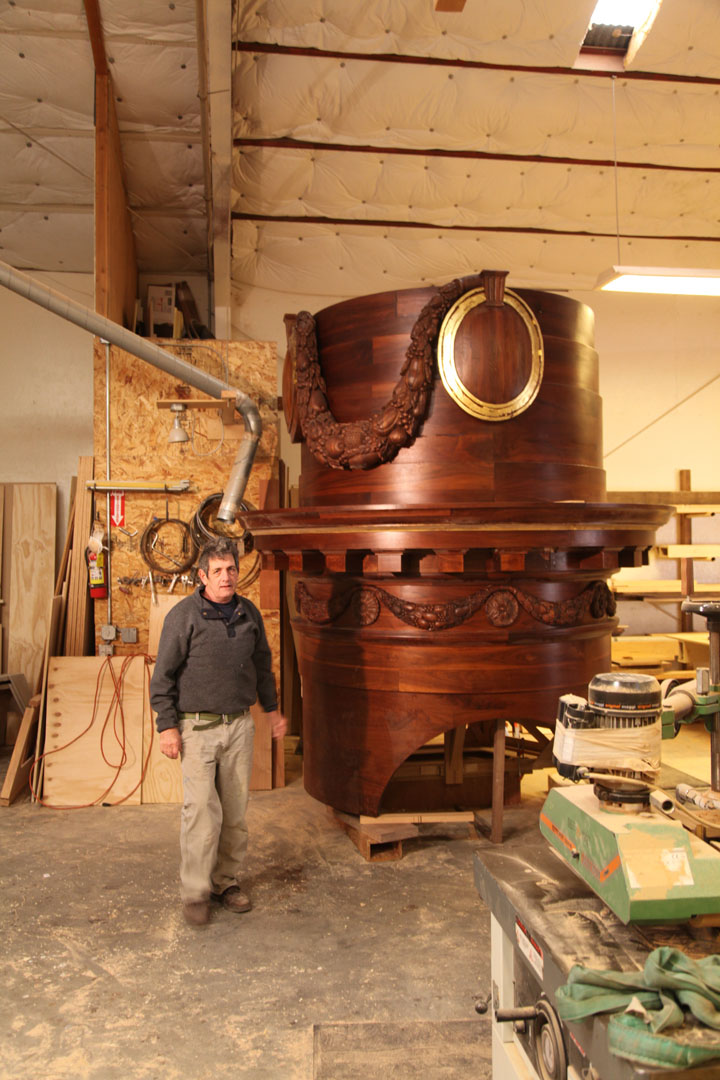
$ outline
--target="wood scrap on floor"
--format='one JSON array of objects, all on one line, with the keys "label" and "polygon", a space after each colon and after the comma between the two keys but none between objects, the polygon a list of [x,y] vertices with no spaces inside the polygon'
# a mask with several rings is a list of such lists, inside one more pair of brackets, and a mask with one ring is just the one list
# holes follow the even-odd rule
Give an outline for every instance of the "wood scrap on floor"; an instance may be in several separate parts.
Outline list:
[{"label": "wood scrap on floor", "polygon": [[41,699],[39,695],[34,695],[30,700],[24,712],[0,795],[0,806],[9,806],[27,785],[35,759],[35,736]]}]

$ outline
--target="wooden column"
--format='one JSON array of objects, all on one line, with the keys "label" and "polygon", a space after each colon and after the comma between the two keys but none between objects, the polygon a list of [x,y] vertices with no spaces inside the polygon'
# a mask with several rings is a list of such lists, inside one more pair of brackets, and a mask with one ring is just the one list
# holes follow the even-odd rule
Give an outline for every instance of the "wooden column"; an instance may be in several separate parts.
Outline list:
[{"label": "wooden column", "polygon": [[124,179],[124,170],[112,80],[107,63],[98,0],[83,0],[95,67],[95,297],[97,312],[134,331],[134,312],[138,289],[136,253]]},{"label": "wooden column", "polygon": [[[681,588],[683,596],[691,596],[694,590],[694,566],[692,558],[684,558],[679,561]],[[678,543],[683,545],[692,543],[692,517],[682,514],[677,516]],[[679,470],[679,491],[690,491],[692,486],[691,481],[691,470]],[[681,632],[688,632],[693,630],[693,613],[680,611]]]}]

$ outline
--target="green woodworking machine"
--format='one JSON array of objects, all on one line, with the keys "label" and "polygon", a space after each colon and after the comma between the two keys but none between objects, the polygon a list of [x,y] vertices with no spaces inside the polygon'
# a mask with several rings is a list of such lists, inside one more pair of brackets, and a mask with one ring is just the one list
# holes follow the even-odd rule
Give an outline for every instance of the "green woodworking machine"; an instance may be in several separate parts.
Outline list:
[{"label": "green woodworking machine", "polygon": [[[549,843],[624,923],[671,923],[687,921],[720,926],[720,603],[686,601],[681,608],[707,618],[710,646],[710,669],[697,669],[695,682],[662,684],[649,675],[617,673],[599,674],[590,682],[587,699],[569,693],[560,699],[552,759],[561,776],[576,783],[551,788],[540,814],[540,830]],[[682,725],[703,719],[711,735],[711,788],[703,790],[692,778],[678,774],[679,784],[659,786],[661,741],[676,736]]]}]

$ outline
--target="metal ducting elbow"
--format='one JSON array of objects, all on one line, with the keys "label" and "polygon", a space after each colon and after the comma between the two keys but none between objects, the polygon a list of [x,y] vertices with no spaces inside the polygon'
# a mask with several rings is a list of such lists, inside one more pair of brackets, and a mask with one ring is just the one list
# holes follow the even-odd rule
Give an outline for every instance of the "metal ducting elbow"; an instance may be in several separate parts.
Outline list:
[{"label": "metal ducting elbow", "polygon": [[217,515],[220,520],[226,522],[233,522],[244,494],[262,432],[262,423],[257,406],[251,398],[239,390],[235,400],[235,407],[243,418],[246,430],[231,471]]}]

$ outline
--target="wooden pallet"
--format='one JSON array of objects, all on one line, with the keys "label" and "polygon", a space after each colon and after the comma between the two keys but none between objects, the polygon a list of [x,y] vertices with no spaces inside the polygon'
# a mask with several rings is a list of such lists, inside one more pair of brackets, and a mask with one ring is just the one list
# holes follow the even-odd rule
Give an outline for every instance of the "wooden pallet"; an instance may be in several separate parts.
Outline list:
[{"label": "wooden pallet", "polygon": [[377,817],[372,817],[365,815],[352,815],[329,808],[335,820],[347,833],[367,862],[394,861],[402,858],[402,844],[404,840],[419,836],[419,824],[442,823],[474,822],[474,811],[453,811],[393,813],[382,814]]}]

